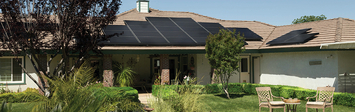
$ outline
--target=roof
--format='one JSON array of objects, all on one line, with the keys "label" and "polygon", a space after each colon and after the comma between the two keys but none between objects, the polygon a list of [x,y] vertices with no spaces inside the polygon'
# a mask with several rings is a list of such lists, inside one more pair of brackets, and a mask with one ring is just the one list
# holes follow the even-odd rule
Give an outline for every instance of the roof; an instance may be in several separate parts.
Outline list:
[{"label": "roof", "polygon": [[[147,21],[145,17],[161,17],[184,18],[191,18],[197,22],[218,23],[227,28],[247,28],[254,32],[263,38],[261,41],[245,41],[249,44],[244,47],[247,49],[269,49],[280,48],[315,47],[322,45],[320,44],[338,42],[355,41],[355,20],[344,18],[338,18],[318,21],[296,24],[281,26],[276,26],[256,21],[225,20],[218,19],[194,13],[190,12],[166,11],[162,11],[150,8],[151,13],[140,13],[134,9],[127,11],[117,15],[117,20],[111,24],[114,25],[125,25],[125,21]],[[271,46],[267,44],[269,42],[289,32],[295,30],[306,29],[311,27],[310,33],[319,33],[315,38],[304,43],[300,44],[278,45]],[[127,48],[132,47],[132,49],[146,49],[145,46],[124,46],[127,50]],[[171,48],[171,46],[159,46],[159,49]],[[112,49],[116,46],[110,46],[110,49]],[[119,49],[123,47],[121,46],[116,48]],[[184,46],[175,46],[180,48]],[[102,49],[108,48],[107,46]]]}]

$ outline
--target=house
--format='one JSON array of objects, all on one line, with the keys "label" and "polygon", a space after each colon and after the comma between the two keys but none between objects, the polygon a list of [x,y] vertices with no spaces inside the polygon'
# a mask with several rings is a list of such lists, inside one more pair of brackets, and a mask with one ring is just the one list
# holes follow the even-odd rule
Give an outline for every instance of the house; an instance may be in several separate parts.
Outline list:
[{"label": "house", "polygon": [[[162,78],[162,83],[175,83],[175,77],[179,78],[180,82],[185,75],[190,75],[197,78],[197,81],[201,84],[207,84],[211,83],[212,69],[205,55],[205,40],[209,33],[216,33],[220,28],[224,28],[237,31],[245,35],[247,45],[245,45],[246,50],[241,56],[241,66],[239,74],[235,74],[230,78],[230,82],[240,82],[268,84],[275,84],[296,86],[313,89],[320,86],[332,86],[336,87],[338,92],[339,79],[339,75],[346,73],[355,73],[355,54],[354,50],[345,48],[335,49],[325,49],[320,46],[332,46],[332,43],[355,41],[355,20],[344,18],[339,18],[291,25],[277,26],[255,21],[222,20],[189,12],[161,11],[149,7],[149,1],[139,0],[137,3],[137,8],[119,14],[116,21],[104,29],[106,34],[124,32],[124,34],[110,39],[102,49],[104,57],[91,57],[92,66],[98,69],[98,77],[102,78],[105,84],[112,83],[112,62],[117,61],[133,67],[133,69],[136,73],[136,82],[143,82],[147,84],[152,84],[159,73]],[[25,74],[16,75],[16,64],[12,61],[10,56],[0,57],[12,64],[3,64],[0,66],[8,65],[6,69],[12,68],[12,76],[0,76],[2,84],[6,82],[9,88],[16,91],[19,87],[23,89],[29,87],[36,88],[36,86]],[[35,73],[31,66],[28,58],[24,58],[22,62],[26,65],[30,72]],[[41,55],[44,62],[48,60],[49,56],[45,55]],[[11,80],[4,79],[3,77],[11,77]],[[53,62],[59,62],[59,59],[54,59]]]}]

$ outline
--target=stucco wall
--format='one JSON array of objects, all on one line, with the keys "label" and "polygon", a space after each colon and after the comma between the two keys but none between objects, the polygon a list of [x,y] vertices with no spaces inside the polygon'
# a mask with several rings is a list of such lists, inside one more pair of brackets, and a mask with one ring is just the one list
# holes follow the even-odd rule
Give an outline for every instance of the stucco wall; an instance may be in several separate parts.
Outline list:
[{"label": "stucco wall", "polygon": [[[318,87],[324,87],[329,85],[337,88],[338,61],[338,56],[337,52],[333,51],[319,51],[317,52],[301,52],[279,53],[264,53],[260,58],[261,71],[260,82],[262,84],[287,85],[303,87],[304,88],[315,89]],[[312,61],[322,61],[321,65],[310,65],[309,62]]]},{"label": "stucco wall", "polygon": [[211,80],[211,67],[208,60],[205,56],[205,54],[196,54],[196,58],[197,57],[195,60],[197,61],[196,66],[196,71],[198,72],[196,72],[199,84],[206,85],[206,84],[210,84]]},{"label": "stucco wall", "polygon": [[338,73],[340,74],[344,74],[345,72],[350,73],[355,73],[355,51],[342,51],[337,54],[339,54],[338,57]]}]

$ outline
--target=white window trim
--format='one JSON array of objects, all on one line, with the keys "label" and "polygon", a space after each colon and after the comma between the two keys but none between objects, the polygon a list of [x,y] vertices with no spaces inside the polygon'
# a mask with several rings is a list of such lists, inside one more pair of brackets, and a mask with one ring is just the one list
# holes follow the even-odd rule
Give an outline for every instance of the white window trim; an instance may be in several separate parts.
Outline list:
[{"label": "white window trim", "polygon": [[[22,74],[21,73],[22,77],[22,80],[20,81],[0,81],[0,83],[5,84],[20,83],[25,83],[25,78],[24,80],[25,76],[24,72],[21,68]],[[15,58],[15,56],[4,56],[0,57],[1,58],[10,58],[11,60],[11,80],[13,80],[13,72],[12,74],[13,70],[13,58]],[[24,58],[23,57],[19,57],[17,58],[21,59],[21,60],[22,63],[21,63],[24,67],[23,62],[24,64]]]}]

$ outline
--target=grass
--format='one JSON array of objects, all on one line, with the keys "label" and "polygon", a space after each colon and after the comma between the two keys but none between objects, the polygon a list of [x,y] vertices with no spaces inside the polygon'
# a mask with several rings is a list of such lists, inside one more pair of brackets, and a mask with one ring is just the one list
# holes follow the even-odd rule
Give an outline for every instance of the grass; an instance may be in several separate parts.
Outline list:
[{"label": "grass", "polygon": [[12,111],[15,112],[31,112],[33,107],[37,104],[34,102],[33,103],[29,102],[27,103],[12,103]]},{"label": "grass", "polygon": [[[201,103],[202,103],[206,106],[204,107],[209,107],[209,111],[214,112],[259,112],[258,99],[257,95],[232,94],[230,95],[231,99],[227,99],[224,94],[203,94],[201,99]],[[338,105],[334,105],[334,112],[355,112],[355,107],[350,107]],[[304,112],[306,111],[305,105],[307,101],[301,101],[301,104],[297,105],[297,111]],[[261,112],[269,112],[269,108],[261,108]],[[274,112],[283,112],[283,109],[274,109]],[[309,107],[308,111],[311,112],[316,112],[316,110]],[[326,112],[331,112],[331,108],[326,108]],[[282,101],[279,99],[273,99],[276,101]],[[323,110],[318,110],[321,111]]]}]

